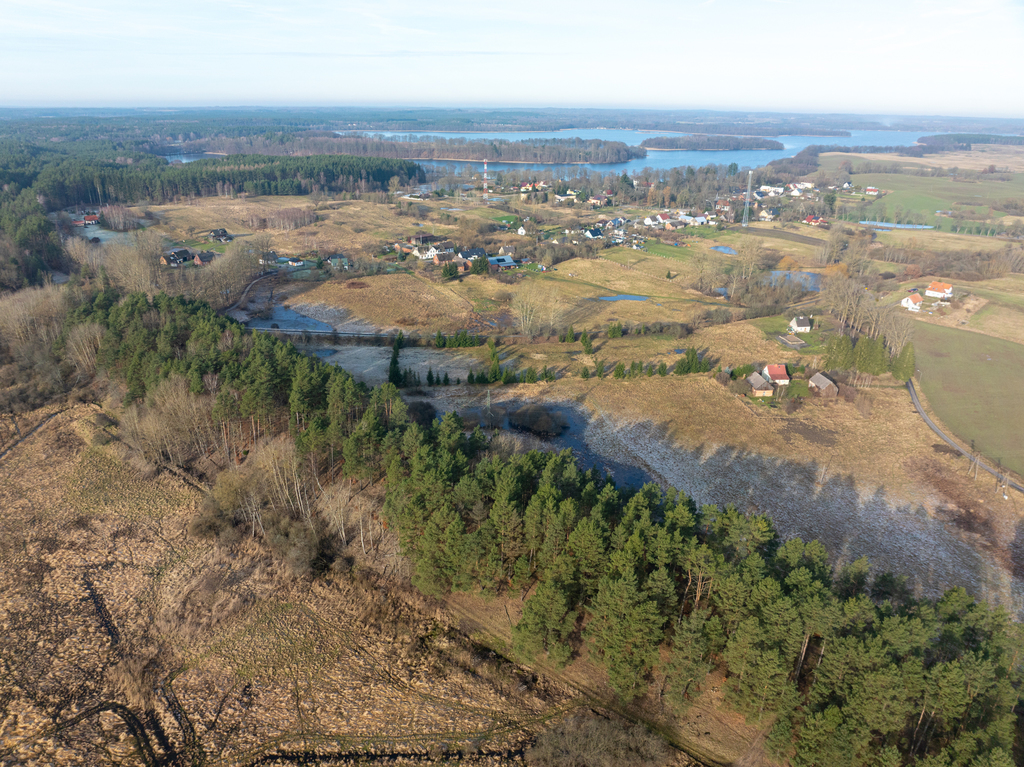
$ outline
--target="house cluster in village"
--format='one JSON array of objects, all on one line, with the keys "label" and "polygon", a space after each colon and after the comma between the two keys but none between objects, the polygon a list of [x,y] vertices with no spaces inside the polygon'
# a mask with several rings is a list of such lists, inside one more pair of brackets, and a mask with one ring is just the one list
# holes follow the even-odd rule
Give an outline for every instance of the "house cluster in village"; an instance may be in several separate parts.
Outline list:
[{"label": "house cluster in village", "polygon": [[[745,380],[750,386],[750,397],[772,397],[780,387],[788,386],[791,381],[788,368],[785,363],[766,364],[760,371],[753,371]],[[779,337],[780,341],[793,348],[797,348],[790,339],[795,340],[799,346],[807,346],[798,338],[797,334],[809,333],[813,328],[813,316],[796,316],[791,319],[788,328],[789,335]],[[808,381],[808,390],[814,394],[828,397],[838,395],[838,386],[824,374],[817,372]]]},{"label": "house cluster in village", "polygon": [[[924,297],[936,299],[934,306],[946,306],[953,296],[953,285],[934,280],[925,290]],[[918,288],[910,288],[908,296],[902,299],[901,306],[914,313],[920,312],[925,302]]]}]

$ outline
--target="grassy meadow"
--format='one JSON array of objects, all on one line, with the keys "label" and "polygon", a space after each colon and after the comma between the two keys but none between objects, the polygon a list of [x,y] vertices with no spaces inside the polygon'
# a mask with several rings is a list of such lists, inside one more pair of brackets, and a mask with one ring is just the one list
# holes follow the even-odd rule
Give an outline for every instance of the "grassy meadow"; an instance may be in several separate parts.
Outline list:
[{"label": "grassy meadow", "polygon": [[1018,474],[1024,474],[1024,440],[1020,427],[1020,393],[1019,379],[1024,366],[1024,345],[965,331],[919,322],[915,330],[915,346],[919,383],[935,413],[963,443],[968,444],[973,440],[977,449],[993,463],[998,461]]}]

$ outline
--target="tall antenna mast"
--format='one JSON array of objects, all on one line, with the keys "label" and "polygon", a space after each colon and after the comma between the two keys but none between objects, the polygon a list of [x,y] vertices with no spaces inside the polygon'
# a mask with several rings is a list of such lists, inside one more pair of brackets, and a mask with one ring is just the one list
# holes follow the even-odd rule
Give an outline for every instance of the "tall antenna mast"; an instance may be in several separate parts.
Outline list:
[{"label": "tall antenna mast", "polygon": [[747,227],[749,222],[749,211],[752,189],[752,170],[748,172],[748,184],[746,194],[744,212],[742,222],[742,227]]},{"label": "tall antenna mast", "polygon": [[483,183],[483,198],[486,203],[488,196],[488,178],[487,161],[485,158],[484,162]]}]

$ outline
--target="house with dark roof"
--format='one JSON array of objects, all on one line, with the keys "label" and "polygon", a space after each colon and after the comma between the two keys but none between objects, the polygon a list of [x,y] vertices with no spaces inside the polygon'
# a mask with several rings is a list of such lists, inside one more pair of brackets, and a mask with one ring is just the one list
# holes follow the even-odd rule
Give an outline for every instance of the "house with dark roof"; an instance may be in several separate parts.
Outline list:
[{"label": "house with dark roof", "polygon": [[750,395],[758,397],[772,396],[774,390],[771,384],[760,375],[755,372],[750,374],[746,380],[750,385],[752,390]]},{"label": "house with dark roof", "polygon": [[510,255],[501,255],[493,257],[488,257],[489,268],[493,271],[501,271],[516,268],[518,265]]},{"label": "house with dark roof", "polygon": [[212,252],[203,251],[196,254],[193,259],[193,263],[198,267],[209,265],[213,260],[216,254]]},{"label": "house with dark roof", "polygon": [[790,333],[807,333],[811,331],[812,325],[811,319],[805,316],[799,316],[793,318],[789,324],[789,329]]},{"label": "house with dark roof", "polygon": [[836,396],[838,393],[838,387],[831,379],[819,372],[809,379],[808,384],[809,390],[822,396]]},{"label": "house with dark roof", "polygon": [[161,256],[160,261],[160,265],[168,266],[176,268],[193,259],[193,254],[187,249],[174,249]]},{"label": "house with dark roof", "polygon": [[596,228],[592,229],[588,229],[584,231],[584,235],[588,238],[593,239],[600,239],[604,237],[600,229]]},{"label": "house with dark roof", "polygon": [[459,254],[460,257],[469,261],[475,260],[481,257],[486,257],[486,251],[482,248],[469,248],[471,249],[462,250]]}]

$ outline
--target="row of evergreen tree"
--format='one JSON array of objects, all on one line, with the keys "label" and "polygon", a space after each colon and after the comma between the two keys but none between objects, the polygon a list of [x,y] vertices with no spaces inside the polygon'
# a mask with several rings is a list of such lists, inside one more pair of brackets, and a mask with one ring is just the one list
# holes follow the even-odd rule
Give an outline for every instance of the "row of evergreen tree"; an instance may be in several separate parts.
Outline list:
[{"label": "row of evergreen tree", "polygon": [[394,384],[368,390],[345,373],[263,333],[254,335],[200,303],[165,297],[117,296],[106,290],[71,315],[68,323],[97,322],[104,328],[97,364],[126,383],[131,398],[151,398],[164,377],[182,374],[196,393],[218,388],[213,418],[274,424],[286,417],[310,471],[338,463],[343,477],[387,480],[383,515],[412,563],[414,585],[432,596],[464,589],[525,599],[523,617],[513,629],[514,652],[560,665],[585,652],[606,670],[610,685],[626,700],[649,694],[685,707],[701,692],[710,669],[725,671],[727,700],[753,723],[771,723],[767,748],[796,765],[894,765],[1011,767],[1020,695],[1024,635],[1003,610],[979,603],[958,587],[936,600],[915,597],[903,576],[872,573],[863,558],[835,571],[820,543],[779,539],[767,517],[714,506],[700,507],[675,489],[620,487],[597,470],[580,468],[571,453],[530,452],[505,458],[487,451],[487,437],[478,429],[468,434],[457,415],[448,414],[425,427],[413,422]]},{"label": "row of evergreen tree", "polygon": [[897,355],[891,356],[887,350],[884,337],[872,338],[866,335],[860,336],[855,345],[849,335],[834,335],[827,340],[823,363],[824,368],[830,370],[853,370],[875,376],[880,376],[889,371],[897,380],[905,382],[914,375],[916,364],[913,343],[907,342]]}]

